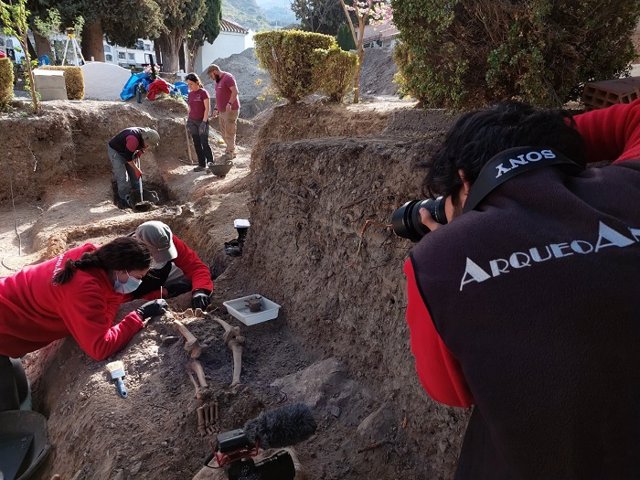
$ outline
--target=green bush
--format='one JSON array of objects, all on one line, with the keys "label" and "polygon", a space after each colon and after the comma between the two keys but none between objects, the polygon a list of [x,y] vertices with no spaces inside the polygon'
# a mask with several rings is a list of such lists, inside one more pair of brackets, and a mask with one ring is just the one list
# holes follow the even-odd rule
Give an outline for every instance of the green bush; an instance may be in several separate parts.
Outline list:
[{"label": "green bush", "polygon": [[338,30],[336,38],[337,42],[341,49],[346,51],[355,50],[356,46],[350,29],[347,24],[341,24]]},{"label": "green bush", "polygon": [[63,71],[64,72],[64,76],[68,99],[73,100],[83,100],[85,93],[83,72],[81,68],[76,66],[42,66],[43,69]]},{"label": "green bush", "polygon": [[13,68],[13,64],[9,58],[5,57],[6,58],[0,58],[0,110],[4,111],[9,107],[13,98],[14,77]]},{"label": "green bush", "polygon": [[258,33],[254,37],[256,48],[256,54],[262,67],[268,71],[272,81],[281,96],[285,98],[291,103],[295,103],[309,94],[313,93],[315,85],[314,78],[314,59],[313,50],[318,49],[327,49],[337,46],[334,37],[315,33],[292,30],[278,30]]},{"label": "green bush", "polygon": [[631,38],[640,14],[640,0],[625,2],[601,2],[597,0],[570,0],[563,2],[548,0],[528,0],[516,2],[509,0],[455,0],[448,2],[433,0],[392,0],[394,22],[400,31],[401,44],[396,49],[395,58],[399,68],[397,79],[400,83],[401,92],[413,96],[427,106],[438,107],[471,108],[510,98],[520,99],[541,106],[559,106],[568,100],[578,98],[585,82],[615,78],[627,71],[627,66],[634,56]]},{"label": "green bush", "polygon": [[343,51],[340,47],[336,46],[329,49],[316,49],[313,54],[314,58],[314,77],[316,81],[315,85],[316,89],[328,95],[330,99],[337,102],[341,102],[346,94],[353,88],[353,83],[358,63],[358,59],[357,54]]}]

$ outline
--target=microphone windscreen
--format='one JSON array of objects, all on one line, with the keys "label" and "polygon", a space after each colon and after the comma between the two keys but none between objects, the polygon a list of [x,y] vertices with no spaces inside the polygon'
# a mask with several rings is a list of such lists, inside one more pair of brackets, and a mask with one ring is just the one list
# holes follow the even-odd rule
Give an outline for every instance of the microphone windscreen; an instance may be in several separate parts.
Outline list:
[{"label": "microphone windscreen", "polygon": [[247,422],[244,426],[244,431],[250,441],[254,442],[258,441],[261,447],[265,449],[272,448],[282,448],[305,440],[315,433],[317,426],[310,409],[304,403],[298,403],[263,412],[256,418]]}]

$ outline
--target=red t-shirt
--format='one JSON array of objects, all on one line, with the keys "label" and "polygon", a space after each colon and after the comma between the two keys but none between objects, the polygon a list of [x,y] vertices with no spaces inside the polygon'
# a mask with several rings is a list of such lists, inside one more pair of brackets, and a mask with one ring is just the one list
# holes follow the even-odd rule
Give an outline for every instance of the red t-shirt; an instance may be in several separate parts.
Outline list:
[{"label": "red t-shirt", "polygon": [[189,118],[196,121],[204,121],[205,106],[204,102],[210,98],[209,93],[201,87],[200,89],[193,91],[188,92]]},{"label": "red t-shirt", "polygon": [[[215,83],[216,107],[219,111],[226,111],[227,105],[231,97],[231,88],[237,86],[233,75],[227,72],[221,72],[221,79]],[[232,104],[232,110],[238,110],[240,106],[239,100],[236,95],[236,99]]]}]

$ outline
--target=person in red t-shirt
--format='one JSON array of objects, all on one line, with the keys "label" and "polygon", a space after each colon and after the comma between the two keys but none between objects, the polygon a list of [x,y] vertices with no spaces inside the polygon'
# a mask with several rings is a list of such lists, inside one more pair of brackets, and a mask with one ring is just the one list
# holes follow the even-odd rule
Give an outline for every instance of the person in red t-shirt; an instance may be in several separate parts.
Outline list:
[{"label": "person in red t-shirt", "polygon": [[145,319],[161,314],[168,308],[165,300],[154,300],[146,303],[128,314],[118,324],[112,325],[123,298],[139,286],[151,263],[151,253],[143,242],[133,237],[120,237],[100,247],[89,243],[72,249],[40,264],[28,266],[11,276],[0,278],[0,410],[15,409],[23,399],[20,394],[20,369],[15,366],[15,359],[67,336],[72,336],[85,353],[96,360],[101,361],[123,348],[145,324]]},{"label": "person in red t-shirt", "polygon": [[240,106],[236,81],[232,74],[221,70],[219,66],[212,64],[207,68],[206,72],[215,83],[216,103],[216,107],[214,110],[214,116],[218,116],[220,125],[221,134],[226,145],[225,159],[231,159],[236,157],[235,149],[236,145],[236,138],[237,122]]},{"label": "person in red t-shirt", "polygon": [[188,130],[192,137],[198,160],[198,166],[194,168],[194,171],[204,171],[208,163],[213,163],[213,154],[209,144],[208,138],[209,126],[208,121],[210,109],[210,98],[209,93],[205,90],[199,77],[194,73],[190,73],[184,78],[189,88],[188,99],[188,105],[189,111],[187,125]]}]

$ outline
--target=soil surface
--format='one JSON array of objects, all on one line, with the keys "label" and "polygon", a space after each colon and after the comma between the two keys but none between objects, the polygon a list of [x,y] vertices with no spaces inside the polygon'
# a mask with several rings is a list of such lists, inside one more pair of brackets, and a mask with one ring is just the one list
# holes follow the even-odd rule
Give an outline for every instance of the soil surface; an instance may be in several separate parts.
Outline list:
[{"label": "soil surface", "polygon": [[[106,102],[47,102],[43,115],[35,117],[18,112],[0,118],[1,127],[16,134],[6,139],[5,175],[0,180],[0,275],[10,275],[20,268],[87,241],[101,243],[129,232],[146,219],[162,219],[203,258],[215,274],[214,302],[205,318],[188,311],[189,294],[169,300],[173,316],[182,320],[205,347],[200,358],[208,384],[199,400],[188,375],[188,354],[171,318],[158,318],[139,333],[125,349],[103,363],[91,360],[68,338],[23,358],[33,387],[34,409],[46,415],[53,452],[35,478],[49,480],[54,473],[65,479],[190,479],[200,471],[216,433],[238,428],[264,410],[295,402],[308,404],[319,426],[315,436],[295,447],[308,479],[417,478],[451,478],[468,412],[439,406],[430,401],[417,382],[404,319],[405,296],[402,263],[412,244],[390,232],[390,213],[405,201],[418,196],[423,172],[416,167],[454,119],[442,111],[416,111],[414,103],[395,101],[336,106],[321,103],[276,107],[249,124],[239,138],[240,152],[230,173],[224,179],[192,171],[184,129],[184,112],[174,105],[135,105]],[[163,187],[169,200],[150,212],[138,213],[113,206],[106,142],[118,130],[132,124],[158,128],[162,142],[152,158],[143,158],[142,168],[149,183]],[[258,293],[282,306],[276,320],[246,327],[228,314],[222,302]],[[240,386],[230,387],[233,359],[214,316],[239,327],[245,339]],[[251,225],[242,257],[225,256],[223,243],[235,238],[234,218],[249,218]],[[107,362],[124,361],[129,398],[119,398],[106,372]],[[197,407],[216,403],[219,415],[205,436],[198,431]],[[211,139],[216,156],[223,151],[214,134]],[[134,302],[121,306],[121,316],[138,305]],[[198,478],[212,478],[206,469]]]}]

